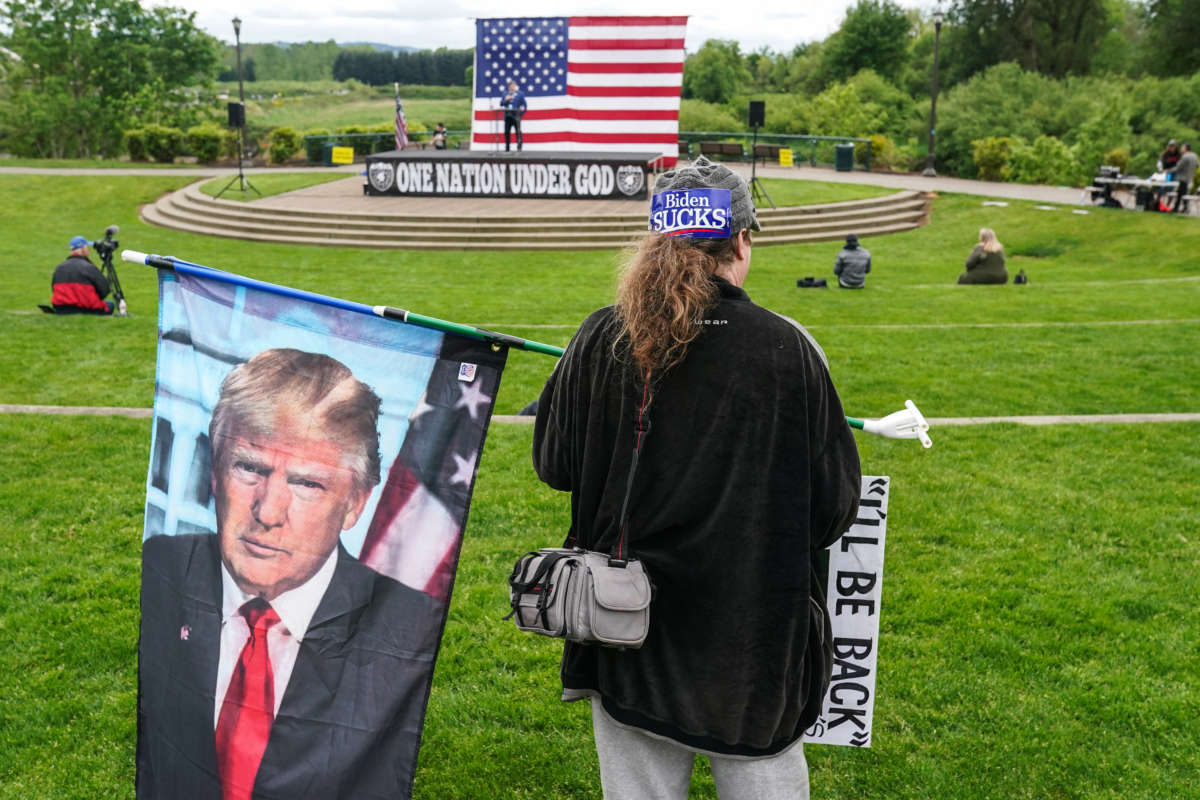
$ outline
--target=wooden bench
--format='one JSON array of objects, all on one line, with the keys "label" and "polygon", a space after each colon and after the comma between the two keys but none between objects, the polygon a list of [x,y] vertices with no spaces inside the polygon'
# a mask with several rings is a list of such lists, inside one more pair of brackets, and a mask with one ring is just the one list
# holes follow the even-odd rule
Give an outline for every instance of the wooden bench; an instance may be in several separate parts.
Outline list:
[{"label": "wooden bench", "polygon": [[684,140],[678,140],[678,157],[681,159],[690,159],[690,146],[688,142]]},{"label": "wooden bench", "polygon": [[762,159],[764,162],[769,160],[778,162],[781,146],[777,145],[763,144],[758,144],[754,146],[754,155],[755,159]]},{"label": "wooden bench", "polygon": [[742,144],[737,142],[700,142],[701,154],[706,156],[731,157],[738,159],[742,158],[744,154]]}]

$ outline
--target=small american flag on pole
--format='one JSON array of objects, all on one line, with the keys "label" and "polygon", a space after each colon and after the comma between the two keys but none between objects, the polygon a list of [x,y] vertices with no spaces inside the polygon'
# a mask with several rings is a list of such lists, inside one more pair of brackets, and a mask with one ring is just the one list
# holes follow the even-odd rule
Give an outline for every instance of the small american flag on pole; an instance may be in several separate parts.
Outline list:
[{"label": "small american flag on pole", "polygon": [[687,17],[603,16],[599,17],[501,18],[478,19],[471,149],[490,149],[503,141],[503,121],[499,102],[511,78],[525,95],[529,109],[521,120],[525,150],[662,152],[669,166],[677,160],[678,125]]},{"label": "small american flag on pole", "polygon": [[405,148],[408,142],[408,138],[406,121],[400,96],[398,84],[395,84],[395,102],[396,106],[395,121],[395,142],[397,151]]}]

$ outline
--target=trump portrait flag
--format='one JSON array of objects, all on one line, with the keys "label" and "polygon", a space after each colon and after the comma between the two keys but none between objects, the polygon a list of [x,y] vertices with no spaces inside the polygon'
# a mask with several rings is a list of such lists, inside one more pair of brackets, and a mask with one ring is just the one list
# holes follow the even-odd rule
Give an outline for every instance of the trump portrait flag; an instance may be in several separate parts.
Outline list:
[{"label": "trump portrait flag", "polygon": [[138,704],[137,793],[138,798],[407,798],[411,793],[426,707],[478,464],[507,352],[486,342],[348,310],[348,304],[247,281],[213,270],[161,270],[159,274],[158,361],[143,540]]}]

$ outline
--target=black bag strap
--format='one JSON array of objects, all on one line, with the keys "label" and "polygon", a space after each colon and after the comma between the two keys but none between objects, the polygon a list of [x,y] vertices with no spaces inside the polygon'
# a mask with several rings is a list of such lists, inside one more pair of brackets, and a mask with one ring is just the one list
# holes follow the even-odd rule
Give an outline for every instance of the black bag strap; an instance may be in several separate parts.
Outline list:
[{"label": "black bag strap", "polygon": [[[553,585],[549,580],[556,562],[568,556],[568,553],[550,553],[538,560],[540,553],[530,551],[515,564],[509,579],[510,587],[514,590],[510,594],[510,613],[502,619],[507,620],[516,615],[521,624],[528,625],[520,611],[519,600],[521,595],[534,593],[538,595],[535,618],[540,620],[544,626],[548,627],[547,611],[552,599]],[[530,576],[526,574],[534,560],[539,563]]]},{"label": "black bag strap", "polygon": [[650,431],[650,421],[647,413],[651,399],[650,388],[650,371],[648,368],[645,373],[642,403],[635,424],[635,441],[627,483],[619,520],[619,535],[610,553],[609,566],[624,568],[629,560],[626,544],[628,529],[629,503],[639,460],[640,452]]}]

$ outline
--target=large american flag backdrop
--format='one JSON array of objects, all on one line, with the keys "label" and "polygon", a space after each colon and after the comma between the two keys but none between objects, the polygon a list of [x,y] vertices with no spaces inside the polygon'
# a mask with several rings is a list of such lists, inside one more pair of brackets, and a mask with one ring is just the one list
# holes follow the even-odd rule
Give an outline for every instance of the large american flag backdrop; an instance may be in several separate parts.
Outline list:
[{"label": "large american flag backdrop", "polygon": [[498,105],[511,78],[525,94],[529,109],[521,121],[525,150],[662,152],[669,166],[677,161],[678,123],[687,17],[557,17],[477,19],[475,79],[471,149],[488,150],[503,144],[503,109]]}]

